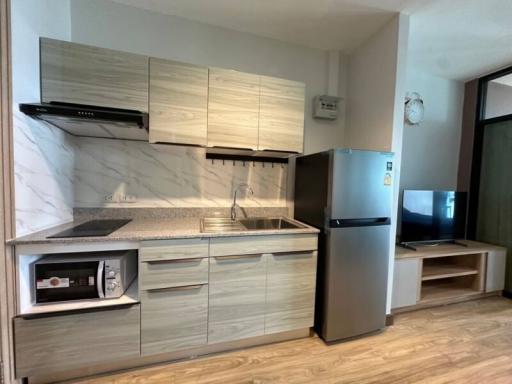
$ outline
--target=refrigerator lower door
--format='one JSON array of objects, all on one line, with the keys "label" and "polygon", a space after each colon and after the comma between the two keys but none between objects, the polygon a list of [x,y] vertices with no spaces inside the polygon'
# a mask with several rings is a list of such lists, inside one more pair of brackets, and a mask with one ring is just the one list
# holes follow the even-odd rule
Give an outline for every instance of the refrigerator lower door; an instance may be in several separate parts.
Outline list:
[{"label": "refrigerator lower door", "polygon": [[390,225],[381,225],[379,226],[369,226],[337,228],[329,228],[326,234],[324,276],[323,280],[324,300],[322,321],[320,335],[325,341],[330,342],[357,336],[384,328],[386,316],[386,302]]}]

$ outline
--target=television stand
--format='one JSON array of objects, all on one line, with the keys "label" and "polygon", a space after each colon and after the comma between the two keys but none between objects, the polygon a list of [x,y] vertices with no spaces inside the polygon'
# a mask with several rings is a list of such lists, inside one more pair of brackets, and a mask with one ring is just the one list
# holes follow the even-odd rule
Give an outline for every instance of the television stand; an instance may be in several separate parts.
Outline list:
[{"label": "television stand", "polygon": [[507,248],[466,240],[454,243],[445,242],[434,246],[428,246],[417,244],[414,251],[403,247],[396,247],[393,279],[392,302],[393,313],[453,303],[498,294],[504,289]]},{"label": "television stand", "polygon": [[468,244],[462,241],[456,240],[447,240],[449,241],[429,242],[421,242],[403,243],[399,245],[405,248],[416,251],[418,251],[418,248],[423,247],[435,247],[448,244],[461,246],[464,247],[468,247]]}]

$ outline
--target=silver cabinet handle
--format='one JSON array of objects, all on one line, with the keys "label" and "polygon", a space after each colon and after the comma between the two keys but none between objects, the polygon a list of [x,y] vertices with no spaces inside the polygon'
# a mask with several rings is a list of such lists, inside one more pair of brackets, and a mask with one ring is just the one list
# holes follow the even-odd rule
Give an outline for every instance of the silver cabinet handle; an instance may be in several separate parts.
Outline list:
[{"label": "silver cabinet handle", "polygon": [[240,255],[220,256],[215,256],[213,257],[217,260],[223,261],[221,260],[234,260],[252,258],[258,258],[262,256],[262,254],[248,254],[246,255]]},{"label": "silver cabinet handle", "polygon": [[189,263],[201,261],[204,258],[188,258],[184,259],[168,259],[156,260],[152,260],[142,261],[149,264],[157,264],[176,263]]},{"label": "silver cabinet handle", "polygon": [[272,255],[277,256],[284,256],[303,255],[308,255],[316,251],[317,250],[302,250],[300,251],[296,251],[278,252],[272,253]]},{"label": "silver cabinet handle", "polygon": [[206,283],[202,284],[191,285],[183,286],[171,287],[159,288],[149,289],[146,291],[150,292],[154,292],[173,291],[182,291],[195,290],[199,289],[204,286],[208,284]]}]

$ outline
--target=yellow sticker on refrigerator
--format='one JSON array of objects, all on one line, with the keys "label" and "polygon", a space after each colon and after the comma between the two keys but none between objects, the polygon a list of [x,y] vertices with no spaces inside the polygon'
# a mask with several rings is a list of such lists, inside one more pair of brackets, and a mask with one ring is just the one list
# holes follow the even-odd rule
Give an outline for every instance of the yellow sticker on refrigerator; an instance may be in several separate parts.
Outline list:
[{"label": "yellow sticker on refrigerator", "polygon": [[390,174],[389,172],[385,174],[384,181],[384,185],[386,186],[390,186],[392,183],[392,177],[391,172]]}]

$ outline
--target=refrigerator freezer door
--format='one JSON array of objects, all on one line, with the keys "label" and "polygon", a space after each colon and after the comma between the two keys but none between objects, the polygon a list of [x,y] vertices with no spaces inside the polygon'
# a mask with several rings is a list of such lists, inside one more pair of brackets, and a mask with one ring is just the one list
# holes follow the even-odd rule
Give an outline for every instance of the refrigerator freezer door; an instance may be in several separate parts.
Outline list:
[{"label": "refrigerator freezer door", "polygon": [[329,342],[352,337],[378,330],[385,327],[387,279],[388,270],[389,234],[390,226],[371,226],[329,229],[327,232],[324,289],[324,301],[322,329],[317,329],[323,339]]},{"label": "refrigerator freezer door", "polygon": [[393,154],[370,151],[346,150],[335,150],[333,154],[332,171],[332,185],[330,199],[330,219],[353,219],[391,217],[393,166]]}]

